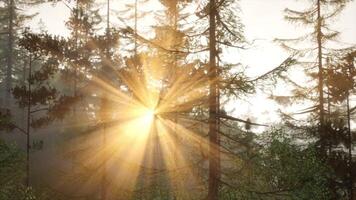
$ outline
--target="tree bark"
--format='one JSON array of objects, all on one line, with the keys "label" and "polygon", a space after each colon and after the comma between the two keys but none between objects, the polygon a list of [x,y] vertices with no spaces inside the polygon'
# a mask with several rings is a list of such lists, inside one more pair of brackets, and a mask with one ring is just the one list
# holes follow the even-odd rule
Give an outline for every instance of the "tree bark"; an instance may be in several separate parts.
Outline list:
[{"label": "tree bark", "polygon": [[209,177],[208,196],[208,200],[218,200],[219,179],[218,181],[219,171],[219,155],[218,132],[218,119],[217,117],[219,105],[217,94],[218,88],[217,80],[218,82],[218,74],[216,64],[216,58],[217,54],[216,45],[216,4],[215,0],[210,0],[209,7],[209,62],[209,125]]}]

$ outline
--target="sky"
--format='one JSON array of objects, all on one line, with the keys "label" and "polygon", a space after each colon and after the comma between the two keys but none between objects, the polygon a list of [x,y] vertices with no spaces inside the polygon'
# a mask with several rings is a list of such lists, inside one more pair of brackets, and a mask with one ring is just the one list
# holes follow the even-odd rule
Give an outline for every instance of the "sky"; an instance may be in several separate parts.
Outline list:
[{"label": "sky", "polygon": [[[245,35],[249,41],[255,41],[251,48],[245,51],[241,51],[241,62],[250,67],[247,73],[253,76],[257,76],[278,66],[282,61],[288,57],[289,54],[272,41],[276,38],[292,38],[299,35],[303,31],[303,27],[298,27],[284,20],[284,10],[287,6],[292,9],[297,9],[305,7],[305,1],[285,0],[241,0],[240,4],[242,12],[242,21],[245,26]],[[247,99],[251,102],[244,104],[248,106],[242,106],[236,103],[232,102],[231,108],[234,108],[235,115],[241,115],[246,117],[253,116],[261,123],[270,124],[277,122],[279,118],[277,112],[278,109],[294,111],[305,108],[305,105],[298,105],[288,108],[282,106],[267,98],[267,95],[259,93]],[[345,43],[345,45],[352,44],[356,44],[356,2],[354,1],[348,5],[336,19],[332,26],[332,28],[341,32],[339,40]],[[282,86],[277,88],[272,92],[278,95],[285,95],[289,93],[286,88]],[[292,74],[297,77],[299,74]],[[352,127],[356,127],[354,123]]]},{"label": "sky", "polygon": [[[249,49],[231,53],[226,57],[230,57],[233,63],[237,53],[238,60],[247,67],[247,74],[253,78],[276,67],[284,60],[288,57],[289,54],[272,41],[276,38],[291,38],[303,32],[303,28],[294,25],[284,20],[283,10],[287,7],[294,9],[303,8],[307,0],[302,1],[290,0],[240,0],[241,11],[240,15],[245,28],[245,35],[248,41],[254,41]],[[278,121],[278,115],[276,111],[281,108],[286,109],[269,99],[267,94],[258,93],[257,95],[250,96],[244,101],[231,101],[227,104],[226,108],[228,112],[241,117],[246,118],[252,115],[259,123],[270,124]],[[35,28],[40,20],[44,25],[46,30],[50,33],[64,35],[69,34],[65,27],[65,22],[69,15],[69,10],[63,3],[59,3],[54,6],[46,5],[33,9],[39,13],[37,18],[31,26]],[[340,39],[345,45],[352,44],[356,44],[356,1],[352,1],[342,12],[333,23],[333,28],[341,32]],[[112,8],[124,9],[122,1],[112,0]],[[287,93],[286,88],[281,87],[275,89],[274,93],[279,94],[283,94]],[[142,9],[149,11],[157,9],[157,4],[154,3]],[[140,22],[139,27],[141,28],[148,24],[152,19],[148,18],[145,22]],[[293,106],[292,110],[298,108]],[[115,15],[110,17],[114,19]]]},{"label": "sky", "polygon": [[[303,31],[303,27],[298,27],[284,20],[284,14],[283,12],[286,7],[299,9],[303,7],[307,1],[285,0],[241,0],[240,3],[242,11],[242,19],[245,26],[245,35],[250,41],[257,39],[255,46],[255,48],[249,49],[243,56],[243,62],[249,65],[257,67],[265,68],[265,66],[275,66],[279,64],[287,54],[271,41],[276,38],[290,38],[299,34]],[[356,44],[356,1],[352,1],[336,19],[333,25],[333,28],[341,32],[339,40],[346,43],[352,44]],[[259,59],[256,59],[255,55],[258,55]]]}]

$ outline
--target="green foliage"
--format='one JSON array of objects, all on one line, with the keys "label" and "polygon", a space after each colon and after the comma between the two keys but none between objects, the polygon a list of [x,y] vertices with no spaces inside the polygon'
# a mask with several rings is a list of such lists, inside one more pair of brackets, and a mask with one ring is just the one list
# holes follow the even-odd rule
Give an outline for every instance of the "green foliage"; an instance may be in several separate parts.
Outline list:
[{"label": "green foliage", "polygon": [[5,200],[48,200],[51,198],[49,198],[44,195],[39,195],[31,188],[26,188],[25,186],[16,184],[10,184],[12,185],[7,185],[3,187],[0,191],[0,199]]},{"label": "green foliage", "polygon": [[329,195],[327,185],[327,180],[330,175],[330,169],[322,161],[318,156],[317,152],[313,144],[308,144],[302,145],[292,138],[287,136],[287,133],[282,129],[275,129],[267,133],[265,148],[262,153],[262,159],[260,164],[261,170],[268,181],[268,185],[270,186],[272,191],[280,191],[280,193],[286,193],[290,195],[290,199],[328,199]]},{"label": "green foliage", "polygon": [[299,200],[318,199],[323,200],[330,199],[330,194],[328,190],[328,178],[332,175],[331,170],[319,157],[313,143],[308,144],[304,144],[300,141],[298,142],[287,134],[289,129],[275,128],[260,135],[256,142],[260,144],[256,151],[247,158],[243,159],[238,159],[235,166],[239,166],[239,172],[236,180],[232,180],[229,176],[229,183],[225,184],[220,193],[221,199],[268,199]]},{"label": "green foliage", "polygon": [[6,109],[0,109],[0,130],[4,130],[9,131],[13,129],[14,128],[11,121],[11,115],[10,110]]},{"label": "green foliage", "polygon": [[25,173],[24,168],[25,170],[24,162],[25,164],[24,154],[20,151],[16,145],[12,144],[8,144],[4,141],[0,139],[0,199],[3,200],[49,200],[54,198],[49,198],[47,194],[42,192],[36,191],[32,187],[27,188],[22,184],[24,180]]},{"label": "green foliage", "polygon": [[21,182],[21,179],[24,174],[22,168],[24,167],[23,164],[23,155],[15,145],[10,145],[6,144],[3,140],[0,140],[0,178],[1,176],[0,183],[0,188],[4,188],[4,186],[10,184],[8,183],[12,183]]}]

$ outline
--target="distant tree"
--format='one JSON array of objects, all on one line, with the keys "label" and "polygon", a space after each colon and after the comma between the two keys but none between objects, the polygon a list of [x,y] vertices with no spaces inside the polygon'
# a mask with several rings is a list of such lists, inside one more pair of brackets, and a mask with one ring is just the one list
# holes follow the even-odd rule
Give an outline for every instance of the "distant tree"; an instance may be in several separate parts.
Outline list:
[{"label": "distant tree", "polygon": [[[74,112],[74,118],[66,117],[66,121],[72,124],[80,122],[81,126],[77,129],[69,130],[76,133],[70,137],[82,137],[84,133],[92,131],[93,127],[97,130],[102,127],[109,126],[104,124],[110,124],[107,120],[103,120],[99,114],[108,100],[107,96],[112,95],[102,85],[98,85],[98,80],[103,81],[108,84],[119,86],[119,81],[117,80],[116,71],[119,63],[117,50],[118,44],[118,31],[110,27],[109,15],[107,16],[106,31],[102,34],[98,34],[102,17],[99,14],[99,10],[94,8],[94,2],[78,0],[71,10],[71,15],[66,24],[70,31],[70,35],[66,38],[45,33],[34,33],[26,32],[22,40],[22,45],[26,47],[30,52],[38,57],[39,70],[34,72],[32,84],[39,85],[45,91],[37,92],[31,86],[31,94],[36,95],[42,94],[43,95],[33,100],[43,100],[37,103],[49,104],[48,113],[42,114],[42,118],[38,118],[36,122],[45,124],[63,116],[73,110]],[[88,146],[84,143],[79,145],[69,147],[65,152],[70,152],[72,164],[78,169],[84,164],[80,161],[75,159],[75,156],[81,153],[84,154],[94,148]],[[108,182],[103,174],[101,197],[106,198],[106,188]],[[17,97],[21,98],[23,93],[27,93],[29,86],[19,90],[13,90],[18,92]],[[78,180],[83,181],[88,174],[83,175],[78,173]],[[41,78],[40,73],[47,78],[37,80],[36,78]],[[50,99],[45,100],[42,98],[48,98],[52,95]],[[108,5],[107,15],[110,9]]]},{"label": "distant tree", "polygon": [[[281,46],[292,53],[298,60],[295,66],[300,66],[307,76],[306,81],[293,80],[293,77],[284,76],[284,81],[293,87],[292,94],[288,99],[291,103],[302,101],[305,104],[311,106],[295,114],[311,114],[307,120],[302,122],[297,122],[293,116],[283,113],[284,119],[294,128],[304,130],[304,140],[316,139],[319,150],[320,156],[326,164],[333,165],[338,162],[337,166],[342,165],[344,159],[337,159],[337,157],[341,158],[337,147],[342,139],[345,131],[345,126],[333,120],[333,112],[326,112],[325,104],[331,105],[332,98],[326,98],[325,94],[330,95],[330,88],[326,82],[332,80],[331,76],[327,76],[328,68],[327,59],[335,57],[352,51],[353,47],[343,48],[335,48],[339,32],[331,29],[331,23],[350,1],[346,0],[329,1],[323,0],[315,0],[309,2],[304,10],[299,10],[285,9],[285,19],[297,25],[301,25],[305,27],[305,31],[302,35],[292,39],[277,39]],[[339,190],[340,186],[338,179],[342,177],[330,177],[329,181],[330,191],[333,191],[333,198],[341,198],[343,192]],[[318,122],[316,123],[308,123],[310,122]]]},{"label": "distant tree", "polygon": [[0,37],[2,40],[0,43],[2,49],[0,52],[0,63],[7,67],[1,68],[6,71],[2,71],[4,88],[3,92],[2,90],[4,104],[7,105],[11,103],[11,91],[14,81],[18,80],[22,80],[21,78],[23,70],[23,60],[21,59],[25,52],[18,46],[18,40],[21,33],[26,27],[24,25],[25,22],[33,18],[36,15],[24,11],[29,7],[37,5],[43,2],[43,0],[18,1],[14,0],[9,0],[7,1],[1,1],[0,10],[1,10],[0,19]]},{"label": "distant tree", "polygon": [[[335,154],[331,151],[332,155],[331,164],[335,168],[336,172],[344,184],[340,187],[347,187],[349,199],[353,200],[354,188],[354,178],[353,171],[355,171],[355,161],[353,161],[353,144],[355,141],[351,128],[352,115],[356,109],[351,107],[350,102],[350,96],[355,93],[356,84],[355,81],[356,76],[355,59],[356,55],[355,51],[344,55],[339,59],[331,61],[326,74],[327,78],[326,85],[328,89],[329,101],[333,104],[334,110],[330,113],[329,124],[331,125],[328,129],[328,140],[332,149],[334,149]],[[348,152],[342,151],[343,147],[347,147]]]},{"label": "distant tree", "polygon": [[25,49],[29,51],[27,58],[28,60],[27,73],[28,75],[27,80],[24,84],[20,84],[14,87],[12,91],[14,97],[17,101],[18,105],[27,109],[27,121],[25,129],[19,129],[27,136],[26,155],[26,185],[30,186],[30,149],[35,147],[31,146],[31,127],[35,129],[49,124],[51,122],[58,119],[63,119],[66,113],[70,111],[69,105],[71,105],[77,101],[77,98],[60,94],[59,90],[55,88],[54,79],[58,74],[60,62],[57,60],[42,56],[43,51],[37,47],[37,43],[42,40],[40,38],[25,32],[19,44]]},{"label": "distant tree", "polygon": [[[325,56],[334,55],[342,50],[347,51],[347,49],[333,49],[329,47],[331,41],[335,41],[340,32],[335,31],[330,28],[330,21],[336,17],[343,9],[349,1],[347,0],[328,1],[320,0],[315,0],[310,2],[308,7],[301,11],[289,9],[290,8],[285,9],[285,19],[297,25],[301,25],[306,27],[306,30],[310,31],[299,37],[291,39],[276,39],[283,47],[299,57],[298,65],[302,66],[307,75],[309,75],[311,79],[317,80],[317,87],[303,87],[303,83],[299,82],[295,82],[287,77],[288,81],[294,86],[295,99],[309,100],[316,104],[309,108],[305,109],[305,113],[312,113],[318,117],[320,146],[323,152],[327,149],[324,138],[325,132],[324,127],[326,119],[325,110],[325,70]],[[316,62],[314,59],[311,61],[307,59],[308,54],[316,57]]]},{"label": "distant tree", "polygon": [[126,24],[132,24],[130,28],[132,29],[133,37],[126,38],[130,40],[121,43],[126,44],[128,44],[129,49],[124,49],[129,51],[135,57],[139,52],[140,42],[138,36],[140,32],[139,27],[140,29],[139,24],[140,20],[147,16],[149,13],[146,11],[141,10],[143,9],[148,2],[148,0],[134,0],[134,2],[132,3],[127,3],[125,4],[125,8],[124,10],[115,12],[119,19],[123,21]]}]

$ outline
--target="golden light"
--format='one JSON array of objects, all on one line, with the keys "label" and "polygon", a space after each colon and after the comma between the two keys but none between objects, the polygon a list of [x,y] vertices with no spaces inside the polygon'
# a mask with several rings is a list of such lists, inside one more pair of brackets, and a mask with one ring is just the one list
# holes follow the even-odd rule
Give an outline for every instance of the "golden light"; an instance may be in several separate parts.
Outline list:
[{"label": "golden light", "polygon": [[[154,119],[156,114],[156,112],[154,108],[146,107],[142,105],[138,105],[140,106],[136,106],[130,110],[132,117],[131,123],[130,123],[131,129],[133,128],[137,130],[139,130],[139,132],[143,132],[148,133],[151,128],[152,124],[154,123]],[[145,128],[145,132],[144,130]]]},{"label": "golden light", "polygon": [[[186,195],[190,190],[187,183],[201,185],[200,178],[194,171],[192,167],[194,163],[189,159],[193,156],[201,155],[200,151],[208,151],[208,146],[204,137],[201,137],[199,132],[191,128],[200,122],[185,113],[189,113],[191,109],[201,104],[206,95],[206,75],[192,66],[189,66],[177,72],[177,78],[164,90],[152,81],[152,77],[160,77],[156,74],[151,75],[151,70],[145,66],[141,73],[133,67],[126,71],[116,74],[125,84],[129,92],[117,88],[105,79],[93,76],[93,81],[98,88],[106,92],[106,97],[112,106],[108,112],[112,113],[112,119],[107,120],[109,125],[104,129],[99,129],[93,132],[87,142],[78,141],[77,146],[98,146],[88,153],[80,153],[86,165],[93,165],[101,169],[96,178],[100,180],[102,174],[106,174],[112,188],[127,191],[127,196],[134,195],[136,190],[147,187],[152,183],[151,174],[161,172],[155,179],[164,176],[165,181],[161,181],[162,185],[169,186],[171,191],[175,193],[176,197]],[[158,63],[155,73],[163,70]],[[146,62],[150,61],[149,57],[142,60]],[[115,169],[114,172],[108,169]],[[124,199],[129,199],[126,195]],[[95,178],[91,177],[94,182]]]},{"label": "golden light", "polygon": [[151,108],[147,108],[144,112],[144,113],[143,117],[145,122],[150,123],[152,123],[153,119],[154,121],[155,114],[155,110]]}]

